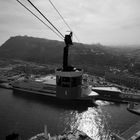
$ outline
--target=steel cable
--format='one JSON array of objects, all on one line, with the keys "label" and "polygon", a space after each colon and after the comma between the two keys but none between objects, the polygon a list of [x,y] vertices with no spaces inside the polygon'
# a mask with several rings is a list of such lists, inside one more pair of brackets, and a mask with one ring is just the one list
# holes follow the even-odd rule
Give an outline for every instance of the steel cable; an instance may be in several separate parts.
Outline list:
[{"label": "steel cable", "polygon": [[20,4],[27,10],[40,21],[52,31],[59,37],[63,40],[63,38],[55,31],[49,26],[41,19],[36,15],[28,8],[22,3],[18,0],[16,1]]}]

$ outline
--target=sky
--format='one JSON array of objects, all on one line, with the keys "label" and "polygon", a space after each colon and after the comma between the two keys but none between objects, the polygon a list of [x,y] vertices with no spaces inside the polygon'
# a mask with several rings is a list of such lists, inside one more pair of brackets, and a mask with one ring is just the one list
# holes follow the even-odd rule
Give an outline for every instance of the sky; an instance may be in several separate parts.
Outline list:
[{"label": "sky", "polygon": [[[51,0],[52,2],[67,22],[76,36],[77,36],[78,40],[73,36],[73,41],[89,44],[100,43],[104,45],[140,45],[140,0]],[[15,0],[0,0],[0,45],[2,44],[12,36],[16,36],[19,35],[24,36],[24,35],[36,37],[57,40],[63,41],[53,33],[50,29],[45,26],[25,9]],[[50,0],[31,0],[38,9],[56,26],[64,36],[69,30],[68,28],[58,14],[53,8],[49,1]],[[40,17],[41,17],[26,0],[19,0],[24,4]]]}]

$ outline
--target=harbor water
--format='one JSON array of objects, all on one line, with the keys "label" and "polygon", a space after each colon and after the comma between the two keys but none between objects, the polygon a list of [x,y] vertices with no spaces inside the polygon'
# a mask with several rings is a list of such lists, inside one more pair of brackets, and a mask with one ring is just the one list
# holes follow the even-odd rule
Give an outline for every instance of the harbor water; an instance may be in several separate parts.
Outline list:
[{"label": "harbor water", "polygon": [[73,130],[78,129],[84,132],[92,138],[96,140],[100,140],[109,139],[110,134],[113,132],[118,134],[121,133],[139,121],[140,121],[140,117],[127,111],[127,104],[117,104],[106,102],[97,101],[98,106],[92,106],[88,107],[81,104],[77,105],[71,104],[72,105],[56,104],[53,102],[47,100],[44,96],[40,96],[24,94],[15,94],[12,90],[4,89],[0,88],[0,140],[4,140],[6,135],[10,134],[13,132],[19,133],[22,140],[25,140],[43,131],[44,125],[48,125],[48,131],[53,135],[58,134],[62,134],[69,131],[69,130]]}]

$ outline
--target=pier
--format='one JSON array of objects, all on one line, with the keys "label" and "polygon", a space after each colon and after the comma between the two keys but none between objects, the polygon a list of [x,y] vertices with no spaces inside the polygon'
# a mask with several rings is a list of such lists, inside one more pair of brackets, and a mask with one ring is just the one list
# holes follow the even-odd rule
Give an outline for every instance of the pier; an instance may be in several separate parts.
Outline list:
[{"label": "pier", "polygon": [[140,139],[140,121],[138,122],[134,125],[132,126],[121,134],[122,135],[113,134],[112,139],[113,140],[136,140]]},{"label": "pier", "polygon": [[131,112],[132,113],[139,115],[140,115],[140,104],[136,104],[133,102],[132,102],[128,103],[128,105],[127,110]]},{"label": "pier", "polygon": [[92,87],[92,91],[93,91],[99,94],[96,98],[98,100],[112,101],[115,102],[140,102],[140,94],[138,93],[125,93],[118,89],[119,88],[113,87]]}]

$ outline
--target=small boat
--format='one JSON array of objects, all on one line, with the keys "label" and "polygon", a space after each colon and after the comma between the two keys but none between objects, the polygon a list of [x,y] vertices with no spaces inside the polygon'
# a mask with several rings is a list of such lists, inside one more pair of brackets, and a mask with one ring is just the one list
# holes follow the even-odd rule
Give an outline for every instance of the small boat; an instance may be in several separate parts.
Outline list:
[{"label": "small boat", "polygon": [[80,130],[71,131],[67,133],[65,133],[61,135],[59,135],[51,136],[49,132],[48,134],[48,130],[46,124],[44,128],[44,133],[37,134],[37,135],[30,138],[29,140],[92,140],[88,135],[83,132],[79,131]]}]

